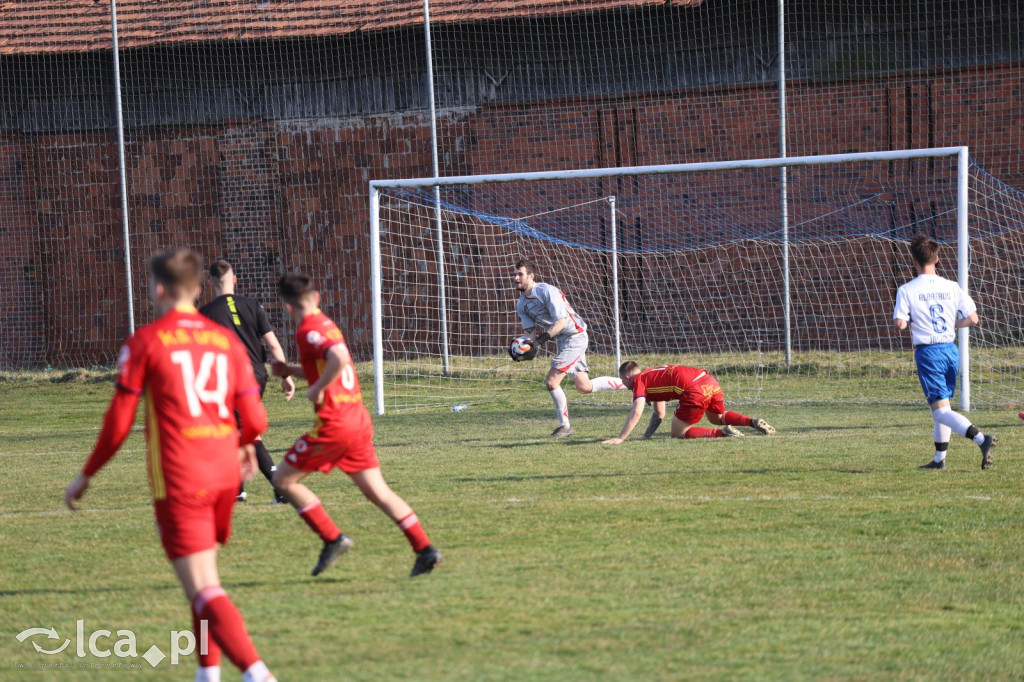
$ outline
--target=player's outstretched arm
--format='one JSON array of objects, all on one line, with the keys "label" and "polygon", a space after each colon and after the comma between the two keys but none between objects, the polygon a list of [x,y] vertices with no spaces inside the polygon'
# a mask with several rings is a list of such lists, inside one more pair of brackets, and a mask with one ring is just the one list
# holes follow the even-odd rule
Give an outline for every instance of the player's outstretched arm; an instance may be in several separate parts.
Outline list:
[{"label": "player's outstretched arm", "polygon": [[618,437],[609,439],[602,441],[602,444],[612,445],[622,443],[627,438],[641,418],[646,402],[646,397],[642,396],[636,398],[633,402],[633,406],[627,418],[623,428]]},{"label": "player's outstretched arm", "polygon": [[286,362],[273,359],[271,361],[271,374],[282,378],[293,377],[305,378],[304,370],[299,364],[290,364]]},{"label": "player's outstretched arm", "polygon": [[81,473],[66,487],[64,501],[70,510],[77,510],[76,501],[80,500],[89,486],[90,479],[113,457],[130,433],[139,399],[138,395],[129,391],[117,388],[104,418],[104,423],[93,450],[86,462]]},{"label": "player's outstretched arm", "polygon": [[80,473],[67,487],[64,494],[64,502],[69,509],[76,512],[78,508],[75,503],[80,500],[89,486],[90,481],[90,477]]},{"label": "player's outstretched arm", "polygon": [[[272,364],[277,362],[287,364],[287,360],[282,347],[274,332],[269,330],[262,338],[264,342],[270,350],[270,356]],[[294,395],[296,390],[294,381],[290,375],[282,378],[282,390],[286,401],[290,401]]]},{"label": "player's outstretched arm", "polygon": [[646,440],[650,439],[660,426],[665,416],[665,401],[659,401],[654,403],[653,404],[653,413],[645,433],[641,436],[640,440]]},{"label": "player's outstretched arm", "polygon": [[342,345],[337,344],[328,348],[325,354],[326,363],[317,381],[311,385],[307,391],[307,397],[318,410],[323,401],[324,392],[329,385],[341,376],[344,362],[347,358],[347,353]]}]

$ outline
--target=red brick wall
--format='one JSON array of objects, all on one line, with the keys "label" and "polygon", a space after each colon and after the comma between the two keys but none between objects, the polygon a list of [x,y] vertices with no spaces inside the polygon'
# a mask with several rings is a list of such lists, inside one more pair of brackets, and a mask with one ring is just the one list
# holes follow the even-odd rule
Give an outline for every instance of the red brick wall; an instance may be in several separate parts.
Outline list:
[{"label": "red brick wall", "polygon": [[[150,318],[144,261],[153,251],[179,244],[192,244],[208,259],[224,255],[237,262],[241,291],[263,298],[278,324],[288,327],[275,300],[273,283],[281,269],[311,270],[321,281],[325,311],[338,318],[357,356],[368,358],[371,348],[368,221],[368,183],[370,179],[431,175],[429,125],[425,112],[360,118],[292,121],[229,121],[217,126],[129,130],[128,183],[137,323]],[[58,136],[8,136],[0,139],[0,244],[4,254],[0,274],[11,288],[0,318],[0,363],[5,367],[110,363],[127,331],[116,145],[110,133]],[[777,156],[777,117],[750,115],[751,111],[774,111],[774,90],[754,86],[702,93],[485,106],[477,110],[441,112],[439,122],[443,175]],[[832,84],[789,84],[789,155],[968,144],[981,166],[1005,182],[1024,188],[1024,170],[1019,152],[1024,140],[1024,117],[1019,115],[1024,67]]]}]

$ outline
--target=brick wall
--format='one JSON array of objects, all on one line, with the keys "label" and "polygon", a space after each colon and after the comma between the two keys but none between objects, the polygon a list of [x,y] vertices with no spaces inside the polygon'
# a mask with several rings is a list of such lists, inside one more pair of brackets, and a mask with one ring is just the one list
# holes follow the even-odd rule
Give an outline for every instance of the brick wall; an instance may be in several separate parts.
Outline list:
[{"label": "brick wall", "polygon": [[[228,121],[216,126],[129,130],[128,183],[137,323],[150,319],[145,280],[145,257],[176,244],[193,244],[207,259],[224,255],[236,262],[242,292],[261,297],[285,332],[288,326],[274,296],[273,282],[283,269],[312,270],[324,290],[324,310],[338,319],[359,359],[371,354],[368,218],[369,179],[431,175],[429,123],[424,112],[360,118],[286,121]],[[0,137],[0,242],[4,255],[0,273],[10,288],[0,315],[0,362],[4,367],[110,364],[127,329],[116,146],[110,134]],[[755,85],[710,93],[564,100],[441,112],[439,120],[443,175],[777,156],[777,119],[749,116],[754,98],[760,111],[772,110],[773,91]],[[789,90],[790,155],[968,144],[981,166],[1004,182],[1024,189],[1024,168],[1018,151],[1024,142],[1024,118],[1019,115],[1024,66],[979,72],[968,70],[938,76],[835,84],[793,83]]]}]

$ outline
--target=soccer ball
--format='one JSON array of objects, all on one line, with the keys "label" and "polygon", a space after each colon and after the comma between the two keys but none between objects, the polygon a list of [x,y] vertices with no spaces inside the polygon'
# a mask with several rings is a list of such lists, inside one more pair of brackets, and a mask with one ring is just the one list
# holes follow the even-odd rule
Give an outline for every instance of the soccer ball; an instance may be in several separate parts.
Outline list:
[{"label": "soccer ball", "polygon": [[527,339],[529,338],[521,336],[512,340],[512,341],[509,347],[509,353],[513,360],[518,362],[524,359],[525,354],[531,350],[534,345]]}]

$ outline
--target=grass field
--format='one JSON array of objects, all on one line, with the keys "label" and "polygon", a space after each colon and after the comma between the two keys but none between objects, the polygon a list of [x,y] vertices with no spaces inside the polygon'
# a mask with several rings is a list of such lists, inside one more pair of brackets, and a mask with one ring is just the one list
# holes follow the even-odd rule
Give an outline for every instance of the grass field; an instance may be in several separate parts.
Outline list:
[{"label": "grass field", "polygon": [[[1024,562],[1022,485],[1024,426],[1013,412],[973,412],[975,423],[999,437],[994,469],[982,472],[977,447],[954,435],[946,471],[918,471],[932,454],[931,422],[924,407],[743,407],[779,428],[774,437],[672,442],[664,429],[654,440],[607,447],[598,442],[619,432],[626,407],[572,405],[576,437],[553,443],[551,409],[539,384],[531,407],[475,406],[461,412],[426,412],[376,417],[378,451],[386,479],[412,504],[447,560],[430,576],[409,580],[413,556],[400,532],[338,472],[310,483],[356,547],[320,578],[309,577],[320,543],[290,509],[269,505],[270,488],[262,479],[249,484],[250,503],[236,507],[234,537],[221,554],[222,581],[243,612],[260,652],[281,680],[374,680],[1021,679],[1024,669]],[[76,620],[84,619],[84,631],[131,629],[141,655],[153,644],[168,653],[171,630],[191,629],[187,607],[155,536],[145,474],[141,428],[95,480],[78,515],[63,510],[60,496],[93,445],[111,389],[108,376],[58,374],[0,378],[0,679],[116,679],[129,671],[96,668],[107,663],[134,663],[148,679],[192,679],[194,658],[153,668],[140,658],[77,656]],[[309,407],[268,393],[269,447],[277,458],[310,423]],[[53,626],[60,639],[15,639],[26,628]],[[58,655],[37,654],[31,642],[55,649],[67,638],[72,643]],[[39,672],[40,663],[71,666]],[[224,679],[239,679],[226,663]],[[97,641],[112,650],[116,637]]]}]

